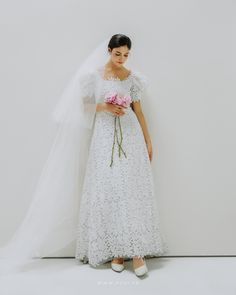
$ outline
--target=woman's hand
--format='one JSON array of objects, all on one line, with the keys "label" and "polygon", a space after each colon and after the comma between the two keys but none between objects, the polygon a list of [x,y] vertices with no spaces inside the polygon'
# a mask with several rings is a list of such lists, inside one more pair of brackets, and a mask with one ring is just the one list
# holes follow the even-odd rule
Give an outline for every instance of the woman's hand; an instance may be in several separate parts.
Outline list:
[{"label": "woman's hand", "polygon": [[103,107],[105,111],[108,111],[114,114],[115,115],[120,116],[125,114],[124,110],[125,108],[125,107],[118,105],[110,103],[108,103],[104,102],[103,105],[104,103]]},{"label": "woman's hand", "polygon": [[151,140],[148,140],[146,143],[147,148],[149,156],[150,162],[152,161],[153,153],[152,149],[152,145]]}]

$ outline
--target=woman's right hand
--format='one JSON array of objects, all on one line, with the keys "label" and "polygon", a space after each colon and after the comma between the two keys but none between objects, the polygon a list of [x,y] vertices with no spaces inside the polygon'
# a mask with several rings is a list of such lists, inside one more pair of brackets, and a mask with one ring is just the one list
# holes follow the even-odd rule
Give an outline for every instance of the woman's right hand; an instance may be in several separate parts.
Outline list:
[{"label": "woman's right hand", "polygon": [[121,116],[125,114],[124,109],[126,109],[125,107],[118,105],[110,103],[108,103],[104,102],[104,110],[107,111],[108,111],[114,114],[114,115]]}]

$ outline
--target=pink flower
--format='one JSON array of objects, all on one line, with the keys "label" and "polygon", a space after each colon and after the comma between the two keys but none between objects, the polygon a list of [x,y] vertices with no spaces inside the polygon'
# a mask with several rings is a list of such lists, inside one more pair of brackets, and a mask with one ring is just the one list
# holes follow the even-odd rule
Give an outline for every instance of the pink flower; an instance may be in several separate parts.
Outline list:
[{"label": "pink flower", "polygon": [[105,101],[111,103],[115,104],[115,103],[117,99],[117,93],[113,92],[115,93],[109,93],[105,95]]},{"label": "pink flower", "polygon": [[117,95],[116,99],[115,103],[116,101],[116,104],[121,105],[123,104],[123,100],[121,96],[119,95]]},{"label": "pink flower", "polygon": [[123,104],[122,105],[126,107],[130,105],[131,101],[131,97],[128,95],[127,95],[123,97]]},{"label": "pink flower", "polygon": [[105,95],[105,102],[106,102],[119,105],[126,107],[128,107],[130,105],[131,101],[131,97],[128,95],[121,95],[116,92],[110,92]]}]

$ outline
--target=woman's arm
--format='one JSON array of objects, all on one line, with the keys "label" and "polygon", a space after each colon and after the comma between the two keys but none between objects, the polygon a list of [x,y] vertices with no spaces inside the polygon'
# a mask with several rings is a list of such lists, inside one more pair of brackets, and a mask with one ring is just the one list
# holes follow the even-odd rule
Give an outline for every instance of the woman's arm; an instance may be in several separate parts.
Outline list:
[{"label": "woman's arm", "polygon": [[147,143],[151,141],[150,135],[148,130],[146,122],[141,106],[140,101],[134,101],[136,102],[132,102],[132,108],[136,115],[142,128],[143,134],[144,134],[145,142]]},{"label": "woman's arm", "polygon": [[132,102],[132,108],[135,113],[137,117],[143,132],[144,137],[147,147],[150,159],[151,162],[152,158],[152,146],[151,139],[147,126],[144,114],[143,114],[141,106],[139,99],[138,101]]},{"label": "woman's arm", "polygon": [[96,106],[96,111],[99,112],[104,111],[108,111],[118,116],[126,114],[125,113],[123,109],[125,108],[123,107],[115,104],[103,102],[101,103],[97,103]]},{"label": "woman's arm", "polygon": [[106,107],[106,104],[104,103],[97,103],[96,107],[96,111],[99,112],[100,111],[104,111]]}]

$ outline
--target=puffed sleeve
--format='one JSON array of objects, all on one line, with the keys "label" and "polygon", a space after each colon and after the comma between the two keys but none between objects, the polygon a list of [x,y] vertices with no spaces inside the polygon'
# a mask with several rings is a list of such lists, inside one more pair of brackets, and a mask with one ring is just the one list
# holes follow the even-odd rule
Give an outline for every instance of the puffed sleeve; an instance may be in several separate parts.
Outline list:
[{"label": "puffed sleeve", "polygon": [[132,78],[132,83],[130,91],[130,95],[132,99],[132,101],[141,101],[143,97],[143,93],[146,89],[148,85],[148,80],[147,76],[140,72],[137,72],[137,71],[133,73]]},{"label": "puffed sleeve", "polygon": [[96,113],[96,109],[95,88],[95,73],[92,71],[82,75],[80,78],[80,83],[81,97],[84,115],[84,121],[83,123],[86,127],[91,129],[93,125],[94,118]]}]

